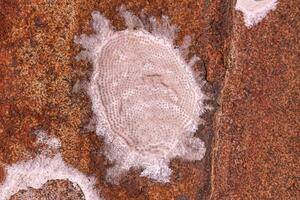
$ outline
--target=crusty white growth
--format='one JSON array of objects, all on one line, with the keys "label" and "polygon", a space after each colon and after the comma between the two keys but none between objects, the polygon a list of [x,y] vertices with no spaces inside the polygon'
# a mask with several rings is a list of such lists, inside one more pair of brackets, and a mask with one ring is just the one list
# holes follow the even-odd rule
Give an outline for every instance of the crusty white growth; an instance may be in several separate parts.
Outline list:
[{"label": "crusty white growth", "polygon": [[83,174],[77,170],[65,164],[60,154],[55,155],[52,159],[42,154],[34,159],[17,163],[10,166],[6,166],[6,178],[4,182],[0,186],[0,200],[7,200],[14,194],[23,189],[27,189],[28,187],[39,188],[45,183],[49,180],[62,179],[67,179],[72,182],[78,184],[83,192],[86,200],[101,200],[98,193],[95,188],[95,179],[92,177],[88,177]]},{"label": "crusty white growth", "polygon": [[146,25],[136,16],[121,7],[120,12],[125,19],[128,29],[121,31],[114,31],[108,20],[98,12],[92,12],[94,33],[89,36],[83,35],[75,38],[75,42],[81,44],[85,50],[78,55],[77,59],[86,59],[93,64],[93,73],[88,88],[88,92],[92,102],[92,108],[97,120],[96,133],[104,137],[106,146],[106,156],[116,165],[108,170],[107,179],[112,182],[117,182],[118,178],[132,167],[143,167],[142,176],[147,176],[159,182],[169,182],[171,170],[168,166],[170,160],[176,156],[191,160],[201,160],[205,153],[205,145],[200,139],[193,136],[200,122],[200,116],[205,111],[203,101],[205,97],[201,90],[204,81],[197,82],[193,73],[192,66],[199,58],[194,56],[187,65],[183,57],[186,53],[190,40],[187,36],[184,45],[180,48],[176,48],[173,44],[177,27],[170,25],[167,17],[163,16],[159,24],[154,17],[150,18],[151,32],[145,29]]},{"label": "crusty white growth", "polygon": [[275,9],[277,4],[277,0],[237,0],[236,7],[235,5],[236,10],[243,12],[244,17],[245,25],[249,28],[258,23],[266,16],[268,12]]}]

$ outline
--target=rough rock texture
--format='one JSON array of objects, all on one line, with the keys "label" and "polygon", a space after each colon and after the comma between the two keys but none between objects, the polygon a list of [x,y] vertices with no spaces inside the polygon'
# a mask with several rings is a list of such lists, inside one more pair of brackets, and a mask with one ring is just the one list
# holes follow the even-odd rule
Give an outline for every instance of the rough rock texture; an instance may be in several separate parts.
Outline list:
[{"label": "rough rock texture", "polygon": [[[61,152],[66,162],[86,174],[95,174],[98,178],[98,185],[104,198],[109,199],[175,199],[182,194],[193,200],[204,196],[209,189],[210,158],[208,149],[207,153],[202,161],[190,162],[179,160],[173,160],[170,166],[174,172],[171,178],[171,183],[165,185],[151,182],[145,178],[139,177],[140,172],[133,171],[121,180],[120,185],[108,185],[104,179],[106,169],[112,165],[101,154],[103,145],[98,139],[93,131],[85,132],[85,128],[92,116],[90,102],[86,94],[81,92],[76,94],[72,92],[73,86],[78,79],[87,78],[92,67],[85,62],[77,63],[74,58],[80,50],[73,42],[74,36],[91,31],[89,23],[92,11],[97,10],[104,14],[119,29],[124,28],[123,22],[116,12],[116,8],[122,5],[125,1],[85,1],[81,0],[73,1],[68,0],[56,1],[16,1],[0,0],[0,7],[1,18],[0,65],[0,158],[1,164],[11,164],[21,160],[26,160],[38,153],[38,146],[34,132],[41,129],[46,131],[49,135],[57,137],[62,143]],[[213,62],[218,62],[221,67],[222,53],[214,50],[219,47],[210,45],[211,40],[219,40],[219,33],[211,32],[210,23],[215,23],[215,30],[219,25],[215,22],[211,22],[210,16],[216,14],[216,18],[219,18],[219,10],[215,10],[219,2],[196,1],[192,0],[183,1],[126,1],[125,5],[127,9],[139,14],[144,7],[145,15],[159,17],[163,14],[169,16],[172,24],[178,25],[181,29],[177,43],[181,44],[184,35],[191,35],[193,39],[192,50],[191,54],[196,54],[203,58],[202,62],[198,65],[199,71],[206,66],[215,66]],[[212,135],[211,114],[207,114],[206,126],[201,126],[196,136],[201,138],[209,148]],[[207,73],[211,80],[224,76],[211,70]],[[209,54],[205,49],[207,45],[210,50]]]},{"label": "rough rock texture", "polygon": [[53,199],[58,200],[56,199],[63,200],[84,200],[84,197],[79,187],[71,182],[67,180],[50,180],[52,181],[47,181],[41,188],[37,189],[31,188],[27,190],[21,190],[10,198],[10,200],[55,200]]},{"label": "rough rock texture", "polygon": [[300,7],[298,1],[279,1],[276,10],[272,11],[258,24],[250,29],[246,28],[241,13],[233,10],[233,27],[231,35],[231,49],[228,58],[228,68],[219,100],[221,106],[215,120],[215,127],[216,133],[213,154],[212,171],[212,199],[299,199],[300,194],[299,181],[300,168],[299,164],[300,102],[300,81],[299,77],[300,71],[300,37],[299,33],[300,21]]},{"label": "rough rock texture", "polygon": [[[191,35],[193,39],[192,52],[202,58],[198,68],[210,84],[206,87],[219,101],[214,105],[219,111],[213,119],[213,112],[206,115],[207,124],[200,127],[196,135],[205,141],[208,151],[203,161],[197,162],[172,161],[171,167],[174,172],[170,184],[161,185],[139,177],[139,172],[133,171],[121,180],[120,185],[108,185],[104,179],[106,169],[112,165],[101,155],[103,145],[92,130],[87,132],[84,128],[91,118],[91,107],[88,97],[83,93],[72,93],[72,88],[76,81],[88,77],[91,66],[86,63],[77,63],[74,59],[80,48],[74,45],[73,37],[81,33],[91,31],[89,23],[92,10],[98,10],[111,20],[118,29],[124,28],[121,18],[116,13],[116,8],[125,2],[120,0],[105,0],[101,1],[83,0],[43,0],[24,1],[20,0],[0,0],[0,182],[5,175],[2,166],[30,158],[38,152],[38,145],[33,131],[42,129],[62,140],[61,152],[66,162],[86,174],[95,174],[98,178],[98,187],[106,199],[134,199],[138,200],[153,199],[163,200],[182,199],[296,199],[299,194],[299,118],[299,48],[299,5],[296,0],[286,1],[280,0],[275,11],[271,11],[265,19],[251,29],[246,29],[241,13],[233,9],[235,1],[187,0],[176,1],[170,0],[139,1],[129,0],[125,3],[127,9],[137,14],[144,8],[146,15],[159,17],[164,14],[170,17],[172,24],[177,24],[180,28],[178,44],[180,44],[184,35]],[[215,136],[212,144],[212,124],[214,124]]]}]

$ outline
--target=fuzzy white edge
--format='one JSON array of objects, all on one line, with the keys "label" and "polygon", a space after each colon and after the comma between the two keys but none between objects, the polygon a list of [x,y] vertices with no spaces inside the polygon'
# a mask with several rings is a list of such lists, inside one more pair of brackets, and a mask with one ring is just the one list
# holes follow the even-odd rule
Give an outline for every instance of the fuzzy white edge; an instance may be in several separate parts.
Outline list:
[{"label": "fuzzy white edge", "polygon": [[[111,128],[105,114],[105,109],[101,101],[101,97],[98,89],[97,81],[99,74],[96,69],[97,63],[97,54],[101,53],[104,46],[120,34],[133,34],[137,36],[147,36],[153,42],[163,46],[173,51],[177,58],[177,62],[183,67],[190,82],[191,87],[197,95],[195,99],[195,114],[194,118],[186,128],[187,133],[186,137],[193,138],[193,135],[201,121],[200,116],[205,112],[206,108],[203,103],[203,100],[208,98],[201,90],[204,80],[198,81],[192,68],[193,64],[200,58],[194,56],[187,64],[184,58],[184,52],[174,46],[174,40],[176,27],[169,24],[167,16],[162,18],[162,24],[158,23],[154,17],[150,18],[150,22],[152,26],[152,30],[150,33],[137,17],[121,8],[121,14],[124,18],[128,29],[121,31],[114,31],[114,27],[111,26],[109,20],[98,12],[92,12],[93,22],[92,22],[95,33],[89,36],[83,35],[75,38],[75,43],[82,45],[85,50],[80,53],[77,57],[77,59],[87,60],[93,64],[94,69],[88,89],[88,93],[93,103],[92,108],[97,118],[96,132],[99,136],[103,136],[107,144],[113,144],[118,143],[118,146],[114,145],[117,148],[113,151],[117,151],[122,148],[127,148],[120,139],[110,133]],[[172,170],[168,167],[169,161],[177,156],[181,157],[187,153],[184,149],[180,147],[176,148],[176,142],[174,145],[174,151],[169,158],[155,161],[151,160],[140,160],[138,165],[135,163],[138,156],[134,151],[127,155],[127,162],[126,166],[122,166],[120,171],[117,170],[117,166],[110,168],[106,177],[115,176],[129,170],[127,168],[129,164],[131,167],[142,166],[144,169],[140,176],[146,176],[160,182],[169,182]],[[194,138],[195,142],[194,143],[199,145],[201,153],[198,157],[199,160],[203,158],[206,150],[203,142],[198,138]],[[108,153],[107,157],[112,161],[117,158],[111,157]],[[182,49],[186,50],[189,44],[184,44]]]},{"label": "fuzzy white edge", "polygon": [[6,172],[6,177],[4,181],[0,186],[0,200],[8,200],[9,198],[20,190],[25,189],[29,187],[35,188],[39,188],[49,180],[62,179],[66,179],[74,183],[78,184],[84,194],[86,200],[103,200],[99,196],[99,194],[95,187],[95,183],[96,181],[94,177],[88,177],[76,169],[66,165],[61,155],[59,153],[52,158],[50,158],[42,154],[31,160],[25,161],[6,166],[5,170]]}]

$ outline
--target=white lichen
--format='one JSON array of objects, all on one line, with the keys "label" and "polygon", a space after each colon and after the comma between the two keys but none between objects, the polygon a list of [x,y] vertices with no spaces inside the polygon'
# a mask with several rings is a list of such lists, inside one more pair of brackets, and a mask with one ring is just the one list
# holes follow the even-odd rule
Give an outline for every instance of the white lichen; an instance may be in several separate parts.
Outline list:
[{"label": "white lichen", "polygon": [[133,167],[143,169],[141,176],[146,176],[160,182],[166,182],[170,180],[171,170],[168,165],[172,158],[179,157],[190,160],[201,160],[205,153],[204,143],[194,135],[200,122],[200,117],[205,109],[203,102],[206,97],[201,90],[204,81],[196,80],[192,67],[199,58],[195,56],[187,63],[184,58],[191,38],[187,37],[183,45],[178,48],[173,44],[177,28],[170,24],[167,17],[163,16],[159,22],[152,16],[149,21],[151,32],[146,29],[147,25],[136,16],[121,7],[119,12],[124,18],[128,29],[116,32],[108,20],[98,12],[92,12],[93,21],[92,23],[95,33],[88,36],[84,34],[75,38],[75,42],[81,45],[85,50],[78,55],[76,59],[85,59],[93,64],[93,73],[88,86],[88,93],[92,102],[92,109],[96,117],[96,133],[104,138],[106,146],[105,155],[115,165],[107,171],[107,180],[116,183],[120,176]]},{"label": "white lichen", "polygon": [[27,189],[31,187],[36,189],[39,188],[49,180],[53,180],[58,179],[68,180],[78,185],[81,189],[84,194],[86,200],[101,200],[97,191],[95,188],[95,178],[86,176],[77,170],[65,164],[60,154],[58,154],[51,158],[41,154],[36,157],[35,159],[21,162],[6,166],[5,170],[6,174],[4,182],[0,186],[0,200],[8,200],[9,198],[20,190]]},{"label": "white lichen", "polygon": [[275,10],[277,4],[277,0],[237,0],[237,2],[235,8],[235,9],[240,11],[243,12],[244,17],[245,25],[249,28],[255,25],[261,21],[271,10]]},{"label": "white lichen", "polygon": [[58,149],[61,147],[61,142],[58,138],[49,136],[46,131],[42,130],[38,130],[33,133],[36,135],[37,141],[39,144],[44,144],[48,146],[48,148],[55,149],[57,150]]}]

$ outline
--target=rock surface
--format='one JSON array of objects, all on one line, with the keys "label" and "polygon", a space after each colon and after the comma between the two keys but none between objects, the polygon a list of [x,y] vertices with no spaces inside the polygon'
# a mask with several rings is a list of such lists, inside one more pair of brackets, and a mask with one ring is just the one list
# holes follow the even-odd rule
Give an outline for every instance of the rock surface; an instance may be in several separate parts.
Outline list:
[{"label": "rock surface", "polygon": [[[300,37],[298,33],[300,10],[297,0],[279,1],[276,10],[272,11],[258,24],[250,29],[246,28],[241,13],[233,9],[235,1],[185,0],[180,1],[164,0],[147,1],[127,0],[125,6],[138,15],[143,8],[146,15],[159,17],[163,14],[169,16],[172,23],[180,26],[178,45],[186,34],[192,36],[191,54],[196,54],[203,59],[196,68],[208,81],[207,90],[218,102],[211,102],[218,111],[215,116],[213,111],[205,115],[206,125],[200,127],[196,135],[206,142],[207,152],[203,161],[187,162],[179,159],[173,160],[170,166],[174,172],[170,184],[159,184],[140,177],[140,172],[132,170],[118,185],[109,185],[104,180],[106,169],[112,165],[101,154],[103,143],[93,131],[86,132],[84,128],[92,118],[91,105],[87,95],[81,92],[73,93],[73,85],[79,80],[87,78],[92,68],[85,62],[77,63],[74,58],[80,50],[72,41],[75,35],[92,31],[89,24],[91,11],[98,10],[109,18],[117,29],[125,28],[121,19],[116,13],[116,8],[125,2],[120,0],[87,1],[83,0],[63,0],[59,1],[39,0],[28,1],[16,0],[0,0],[0,182],[5,175],[1,166],[28,159],[39,151],[34,131],[43,129],[51,136],[59,138],[62,144],[61,152],[66,162],[86,174],[94,174],[98,179],[97,186],[105,199],[139,200],[202,199],[296,199],[299,194],[299,122],[299,65]],[[37,189],[37,194],[42,195],[41,189]],[[66,198],[68,194],[62,194],[61,199]],[[53,183],[53,191],[58,187]]]},{"label": "rock surface", "polygon": [[297,27],[300,27],[300,7],[298,1],[279,1],[276,10],[272,11],[259,23],[251,29],[246,28],[241,13],[233,10],[233,26],[231,36],[231,48],[228,58],[227,72],[219,99],[221,106],[216,116],[215,127],[216,131],[212,165],[213,169],[212,176],[212,199],[299,199],[300,194],[299,189],[300,184],[299,147],[300,81],[299,77],[300,67],[300,35]]},{"label": "rock surface", "polygon": [[[124,28],[123,20],[116,14],[116,9],[124,3],[124,1],[85,1],[81,0],[73,1],[68,0],[56,1],[41,0],[33,1],[13,1],[1,0],[1,28],[0,73],[0,114],[1,118],[0,129],[0,161],[4,164],[11,164],[21,160],[26,160],[37,153],[38,149],[37,141],[33,133],[37,130],[43,129],[50,135],[60,139],[62,145],[61,153],[67,163],[84,173],[97,175],[101,193],[105,199],[174,199],[179,195],[183,194],[194,200],[209,190],[209,180],[210,162],[209,149],[203,161],[191,162],[180,160],[173,160],[170,166],[174,171],[170,184],[161,184],[152,182],[146,178],[139,177],[140,172],[132,171],[121,181],[120,185],[108,185],[104,179],[107,170],[111,165],[101,154],[103,143],[98,140],[94,131],[84,132],[84,128],[92,118],[91,105],[87,95],[81,92],[73,93],[72,88],[78,79],[84,79],[90,74],[91,66],[84,62],[78,63],[74,59],[80,50],[74,43],[74,36],[91,31],[90,25],[91,11],[98,10],[109,18],[117,29]],[[192,53],[204,58],[203,62],[198,65],[199,69],[212,64],[207,62],[217,62],[216,59],[209,59],[210,55],[203,48],[211,43],[208,35],[212,34],[209,27],[209,17],[201,14],[202,10],[212,15],[212,11],[220,15],[214,9],[219,2],[209,4],[203,1],[187,0],[189,1],[154,1],[150,3],[146,1],[126,1],[125,5],[127,9],[139,14],[143,8],[146,15],[158,17],[164,14],[170,17],[172,24],[177,24],[181,28],[178,41],[179,45],[185,35],[191,35],[193,39]],[[212,136],[212,125],[211,114],[207,114],[208,124],[200,128],[196,136],[201,138],[209,148]],[[212,56],[220,57],[221,52],[214,52],[215,47],[210,47]],[[211,70],[210,79],[218,79],[219,74],[215,74]]]},{"label": "rock surface", "polygon": [[9,199],[11,200],[51,200],[51,199],[55,200],[59,199],[60,200],[84,200],[84,196],[78,186],[67,180],[51,180],[44,184],[41,188],[37,189],[31,188],[27,190],[22,190],[15,194]]}]

